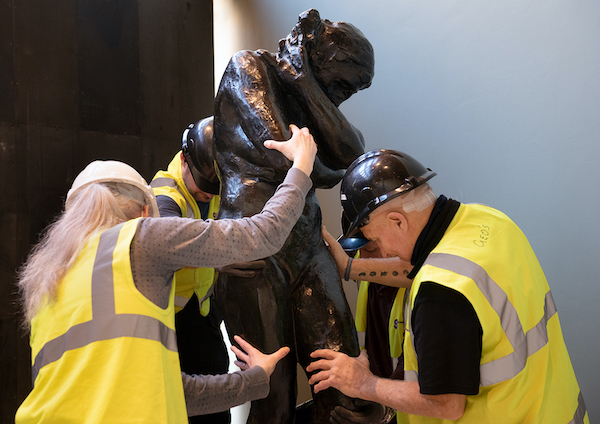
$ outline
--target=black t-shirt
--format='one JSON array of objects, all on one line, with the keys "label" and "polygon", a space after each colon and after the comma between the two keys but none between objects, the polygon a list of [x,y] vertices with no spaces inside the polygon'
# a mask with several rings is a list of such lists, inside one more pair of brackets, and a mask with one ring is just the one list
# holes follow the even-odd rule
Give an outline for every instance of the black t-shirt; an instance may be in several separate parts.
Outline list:
[{"label": "black t-shirt", "polygon": [[421,286],[416,298],[412,318],[416,353],[418,358],[419,372],[418,379],[421,393],[432,395],[455,393],[469,395],[478,394],[480,379],[479,370],[480,366],[482,329],[473,307],[461,293],[441,285],[425,281]]},{"label": "black t-shirt", "polygon": [[[161,217],[183,217],[183,212],[177,202],[170,197],[166,195],[157,195],[156,199],[159,211]],[[207,219],[208,214],[210,205],[210,202],[204,202],[196,201],[200,211],[202,219]]]},{"label": "black t-shirt", "polygon": [[[478,393],[480,380],[479,370],[482,346],[482,329],[477,316],[470,302],[459,292],[434,282],[423,282],[417,295],[411,318],[413,326],[415,349],[418,359],[420,393],[433,395],[452,393],[474,395]],[[431,251],[439,242],[461,203],[440,195],[437,201],[428,223],[417,240],[411,262],[415,266],[409,277],[414,277]]]}]

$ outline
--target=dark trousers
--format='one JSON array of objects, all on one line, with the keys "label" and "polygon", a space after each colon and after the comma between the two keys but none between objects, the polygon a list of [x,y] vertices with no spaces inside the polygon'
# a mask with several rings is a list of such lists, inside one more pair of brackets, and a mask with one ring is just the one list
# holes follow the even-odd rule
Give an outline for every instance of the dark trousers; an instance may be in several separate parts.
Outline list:
[{"label": "dark trousers", "polygon": [[[175,323],[180,362],[182,371],[188,374],[224,374],[228,372],[229,360],[226,346],[219,328],[222,318],[217,308],[216,303],[211,300],[211,310],[207,317],[203,317],[199,311],[199,303],[195,293],[182,311],[175,314]],[[229,410],[219,413],[189,417],[189,424],[230,424],[231,416]]]}]

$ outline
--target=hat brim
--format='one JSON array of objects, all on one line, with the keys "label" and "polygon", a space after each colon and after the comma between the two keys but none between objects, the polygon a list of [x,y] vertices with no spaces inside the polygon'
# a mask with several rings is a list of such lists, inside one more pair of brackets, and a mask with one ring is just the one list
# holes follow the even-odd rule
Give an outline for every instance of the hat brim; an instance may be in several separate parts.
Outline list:
[{"label": "hat brim", "polygon": [[358,250],[367,245],[371,241],[363,237],[361,232],[359,233],[347,238],[342,235],[338,240],[344,251],[349,252],[354,252]]}]

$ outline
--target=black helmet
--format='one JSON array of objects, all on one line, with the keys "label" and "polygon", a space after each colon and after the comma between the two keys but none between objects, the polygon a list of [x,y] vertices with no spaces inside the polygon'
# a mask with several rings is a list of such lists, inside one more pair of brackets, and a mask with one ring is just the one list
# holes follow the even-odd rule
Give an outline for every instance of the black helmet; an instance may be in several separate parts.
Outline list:
[{"label": "black helmet", "polygon": [[341,224],[342,226],[342,235],[338,239],[338,240],[343,248],[350,256],[354,256],[355,252],[360,249],[370,242],[364,236],[360,230],[358,230],[351,236],[346,237],[345,235],[348,231],[351,223],[345,212],[342,212]]},{"label": "black helmet", "polygon": [[429,180],[437,174],[407,154],[398,151],[386,149],[368,151],[356,159],[347,170],[341,184],[341,198],[343,218],[347,220],[347,229],[344,229],[344,237],[339,241],[343,246],[350,237],[361,238],[368,242],[362,234],[357,234],[360,228],[368,223],[370,213],[380,206],[388,201],[412,190]]},{"label": "black helmet", "polygon": [[184,131],[182,135],[182,150],[185,160],[189,167],[196,185],[202,191],[215,195],[219,194],[220,182],[216,173],[214,164],[213,147],[213,117],[211,116],[188,126]]}]

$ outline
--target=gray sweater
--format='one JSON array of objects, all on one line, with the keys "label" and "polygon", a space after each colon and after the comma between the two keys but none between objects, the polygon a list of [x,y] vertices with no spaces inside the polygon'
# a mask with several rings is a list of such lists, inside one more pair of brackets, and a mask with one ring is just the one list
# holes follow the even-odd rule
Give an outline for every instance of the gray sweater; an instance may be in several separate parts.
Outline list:
[{"label": "gray sweater", "polygon": [[[151,301],[162,308],[167,307],[174,272],[184,267],[221,267],[230,264],[261,259],[278,253],[302,212],[306,195],[313,185],[308,176],[296,168],[291,168],[284,181],[260,213],[252,217],[235,220],[224,219],[207,221],[184,218],[151,218],[141,219],[131,246],[131,268],[136,287]],[[216,376],[190,376],[182,373],[188,415],[201,415],[222,411],[243,403],[265,397],[269,391],[268,377],[262,368],[256,367],[246,371]]]}]

